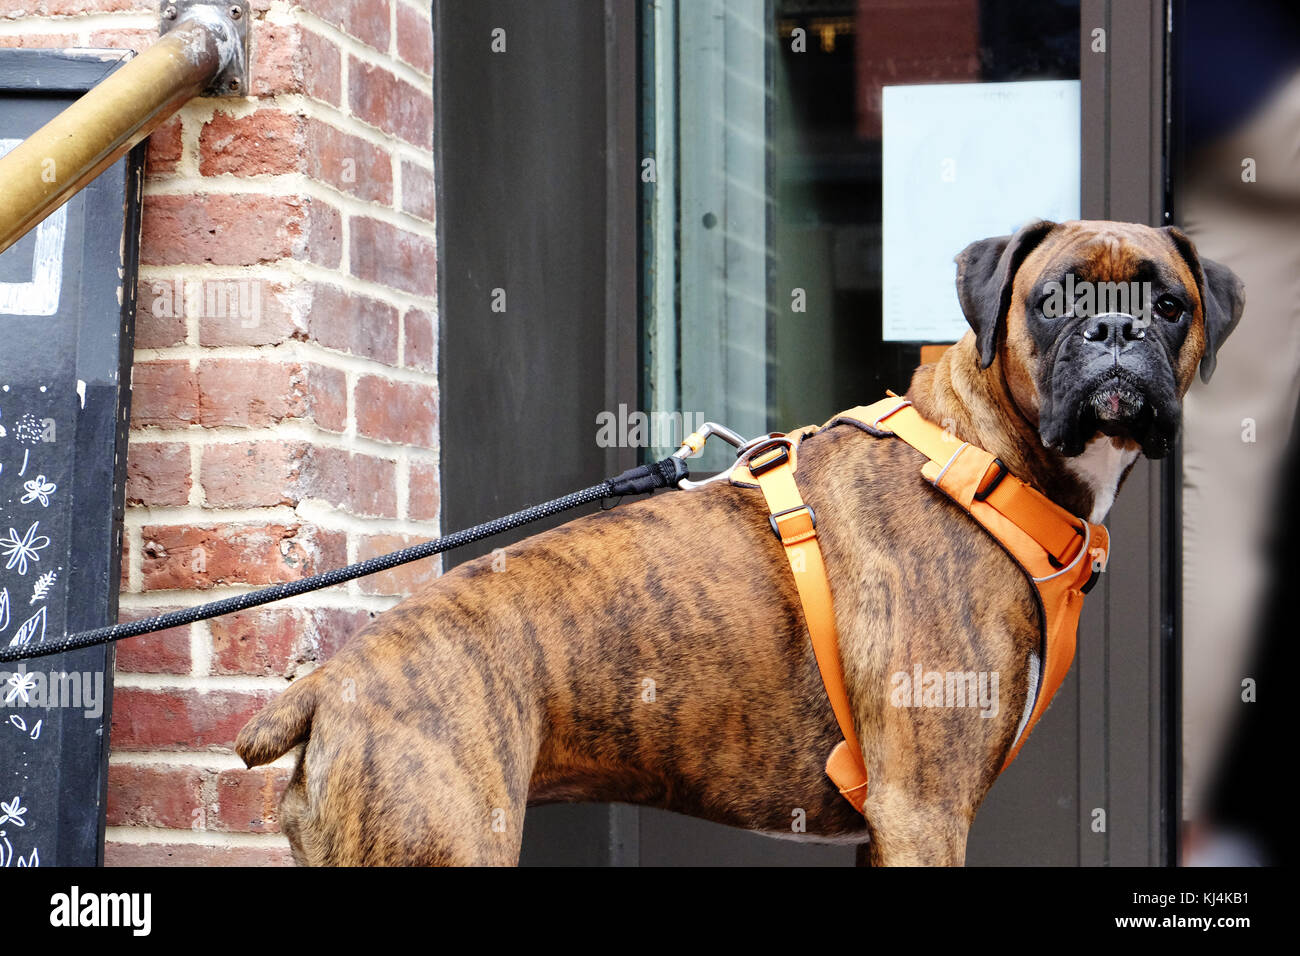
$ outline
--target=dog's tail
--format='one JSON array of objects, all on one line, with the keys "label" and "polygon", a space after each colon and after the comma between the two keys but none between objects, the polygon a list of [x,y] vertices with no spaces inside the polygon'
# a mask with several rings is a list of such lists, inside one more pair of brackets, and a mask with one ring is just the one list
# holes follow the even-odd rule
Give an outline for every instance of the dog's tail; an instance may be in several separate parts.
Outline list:
[{"label": "dog's tail", "polygon": [[294,682],[289,688],[252,718],[240,731],[235,742],[236,751],[249,768],[274,760],[308,737],[317,704],[318,687],[317,672]]}]

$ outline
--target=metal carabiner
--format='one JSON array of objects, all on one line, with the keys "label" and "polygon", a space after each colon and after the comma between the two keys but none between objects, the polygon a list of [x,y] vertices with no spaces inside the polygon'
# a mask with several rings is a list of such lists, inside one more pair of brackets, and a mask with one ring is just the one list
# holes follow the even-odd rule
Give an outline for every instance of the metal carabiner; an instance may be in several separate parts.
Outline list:
[{"label": "metal carabiner", "polygon": [[[685,439],[677,452],[673,453],[672,457],[684,460],[691,455],[697,453],[703,449],[709,437],[716,435],[740,450],[748,444],[743,437],[732,429],[714,422],[706,422],[700,428]],[[696,482],[683,478],[678,483],[677,488],[684,490],[692,490],[717,481],[724,480],[729,476],[731,469],[729,468],[705,480]]]},{"label": "metal carabiner", "polygon": [[714,422],[705,422],[698,430],[685,438],[678,451],[673,453],[672,457],[683,459],[702,450],[708,438],[714,435],[722,438],[730,444],[738,448],[746,444],[745,439],[736,432],[724,426]]}]

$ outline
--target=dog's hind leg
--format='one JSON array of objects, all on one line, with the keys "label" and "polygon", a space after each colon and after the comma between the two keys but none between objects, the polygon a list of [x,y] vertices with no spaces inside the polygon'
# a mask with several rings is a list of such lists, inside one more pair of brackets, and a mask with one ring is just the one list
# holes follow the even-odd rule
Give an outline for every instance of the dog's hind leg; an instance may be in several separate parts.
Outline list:
[{"label": "dog's hind leg", "polygon": [[521,740],[510,741],[510,754],[503,753],[506,745],[485,734],[432,736],[398,720],[372,716],[347,726],[335,718],[338,731],[327,738],[312,738],[304,749],[300,766],[282,802],[282,825],[300,862],[313,865],[446,866],[512,865],[517,863],[522,839],[523,818],[532,761]]},{"label": "dog's hind leg", "polygon": [[528,785],[536,757],[536,733],[529,715],[488,707],[474,681],[449,682],[435,693],[412,695],[400,675],[369,669],[357,679],[339,679],[328,664],[294,686],[255,717],[240,734],[236,749],[251,764],[267,762],[305,739],[293,776],[281,802],[280,821],[298,863],[309,865],[507,865],[518,862]]}]

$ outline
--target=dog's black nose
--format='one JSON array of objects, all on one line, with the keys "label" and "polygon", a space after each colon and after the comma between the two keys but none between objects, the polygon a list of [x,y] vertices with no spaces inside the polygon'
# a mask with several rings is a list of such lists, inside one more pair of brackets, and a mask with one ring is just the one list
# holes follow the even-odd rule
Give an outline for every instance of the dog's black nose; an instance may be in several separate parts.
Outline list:
[{"label": "dog's black nose", "polygon": [[1112,345],[1139,340],[1145,337],[1146,324],[1129,313],[1110,312],[1090,317],[1086,320],[1082,333],[1085,340]]}]

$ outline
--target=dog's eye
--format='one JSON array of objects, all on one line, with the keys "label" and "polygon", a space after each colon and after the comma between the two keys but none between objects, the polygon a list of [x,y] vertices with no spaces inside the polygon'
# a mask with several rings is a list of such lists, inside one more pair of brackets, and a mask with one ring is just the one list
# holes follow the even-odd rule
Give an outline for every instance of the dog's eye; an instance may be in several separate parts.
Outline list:
[{"label": "dog's eye", "polygon": [[1056,319],[1061,318],[1070,311],[1068,306],[1064,304],[1059,293],[1049,293],[1042,296],[1037,305],[1038,313],[1048,319]]},{"label": "dog's eye", "polygon": [[1167,293],[1157,298],[1154,304],[1155,310],[1160,316],[1173,322],[1182,316],[1184,309],[1183,303],[1177,298]]}]

